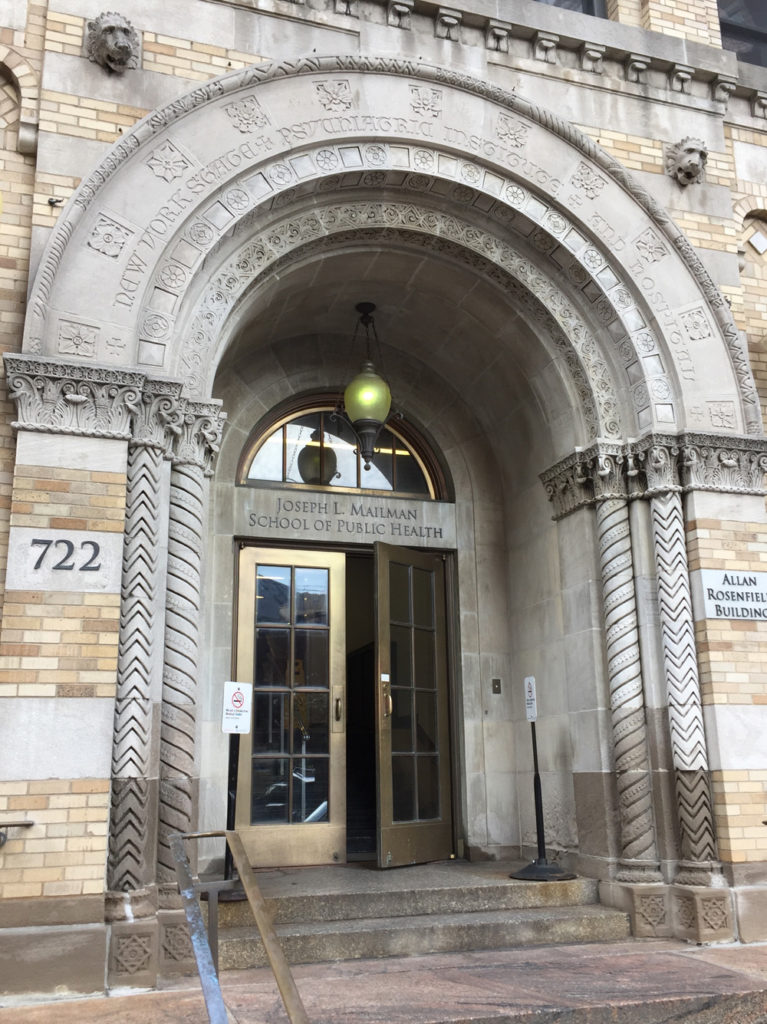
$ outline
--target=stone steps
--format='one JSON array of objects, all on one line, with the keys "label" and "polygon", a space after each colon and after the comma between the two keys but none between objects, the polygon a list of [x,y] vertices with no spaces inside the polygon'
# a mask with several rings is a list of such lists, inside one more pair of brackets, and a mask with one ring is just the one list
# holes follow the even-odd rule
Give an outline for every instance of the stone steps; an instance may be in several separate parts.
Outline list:
[{"label": "stone steps", "polygon": [[[365,918],[337,921],[296,922],[277,926],[276,930],[288,961],[297,964],[461,951],[482,950],[554,943],[579,943],[620,940],[629,937],[628,919],[624,913],[588,904],[582,907],[557,907],[416,915],[404,917]],[[260,939],[253,928],[228,928],[219,933],[219,969],[224,970],[265,966],[267,961]]]},{"label": "stone steps", "polygon": [[[507,867],[452,865],[412,867],[394,872],[363,871],[343,868],[260,873],[259,882],[286,956],[291,963],[309,963],[422,954],[434,952],[456,952],[556,943],[580,943],[621,940],[630,936],[628,916],[623,912],[598,906],[598,885],[593,879],[540,883],[509,880]],[[221,970],[264,966],[266,958],[246,900],[219,904],[219,966]]]}]

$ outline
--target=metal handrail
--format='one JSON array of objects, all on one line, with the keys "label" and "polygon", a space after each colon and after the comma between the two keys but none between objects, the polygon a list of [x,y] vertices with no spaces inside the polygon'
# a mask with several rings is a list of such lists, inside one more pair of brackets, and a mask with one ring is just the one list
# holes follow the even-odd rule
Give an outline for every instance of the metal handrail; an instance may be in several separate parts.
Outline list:
[{"label": "metal handrail", "polygon": [[[229,1016],[224,1003],[217,972],[217,915],[218,889],[225,887],[197,882],[192,874],[184,843],[186,839],[225,838],[258,928],[265,951],[291,1024],[310,1024],[308,1017],[272,922],[263,896],[239,835],[235,830],[193,833],[174,833],[169,839],[177,876],[210,1024],[228,1024]],[[216,937],[216,953],[212,952],[198,899],[199,891],[215,892],[208,909],[213,911],[213,925]]]}]

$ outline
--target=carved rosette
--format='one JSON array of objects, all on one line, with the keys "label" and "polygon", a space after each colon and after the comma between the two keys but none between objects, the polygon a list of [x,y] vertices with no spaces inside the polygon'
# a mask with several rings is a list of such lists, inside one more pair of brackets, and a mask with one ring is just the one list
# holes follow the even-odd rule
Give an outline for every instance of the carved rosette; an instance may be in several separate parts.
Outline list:
[{"label": "carved rosette", "polygon": [[171,833],[189,830],[193,819],[195,798],[194,763],[201,571],[204,525],[204,483],[218,451],[224,419],[219,403],[187,403],[178,424],[172,454],[165,630],[165,642],[162,693],[163,697],[161,727],[158,856],[158,882],[170,882],[176,877],[168,840]]},{"label": "carved rosette", "polygon": [[623,475],[624,457],[616,450],[600,448],[592,461],[591,470],[596,502],[597,528],[601,570],[615,769],[619,800],[621,844],[618,879],[630,882],[656,882],[660,880],[653,813],[651,781],[646,729],[627,491]]},{"label": "carved rosette", "polygon": [[151,763],[153,724],[152,709],[159,695],[154,693],[155,667],[161,620],[156,598],[160,588],[158,553],[162,531],[160,502],[163,461],[179,413],[180,383],[165,381],[147,381],[139,402],[135,405],[131,441],[128,452],[125,536],[123,552],[120,629],[112,763],[111,820],[107,886],[112,890],[134,890],[155,880],[155,830],[152,826],[152,780],[157,778],[157,765]]},{"label": "carved rosette", "polygon": [[145,379],[144,373],[93,365],[74,364],[57,360],[5,354],[9,394],[16,404],[17,418],[12,424],[14,428],[32,431],[121,439],[130,438],[132,417],[137,407]]}]

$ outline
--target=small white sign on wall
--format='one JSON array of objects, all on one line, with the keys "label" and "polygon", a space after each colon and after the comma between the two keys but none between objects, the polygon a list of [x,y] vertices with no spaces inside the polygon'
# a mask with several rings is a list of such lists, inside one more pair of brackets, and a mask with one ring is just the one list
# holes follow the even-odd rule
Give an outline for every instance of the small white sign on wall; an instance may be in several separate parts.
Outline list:
[{"label": "small white sign on wall", "polygon": [[252,696],[252,684],[233,681],[224,682],[222,718],[222,732],[229,733],[246,734],[250,732],[251,726]]},{"label": "small white sign on wall", "polygon": [[535,722],[537,718],[537,709],[536,686],[535,678],[531,676],[524,679],[525,695],[525,701],[526,717],[528,721]]}]

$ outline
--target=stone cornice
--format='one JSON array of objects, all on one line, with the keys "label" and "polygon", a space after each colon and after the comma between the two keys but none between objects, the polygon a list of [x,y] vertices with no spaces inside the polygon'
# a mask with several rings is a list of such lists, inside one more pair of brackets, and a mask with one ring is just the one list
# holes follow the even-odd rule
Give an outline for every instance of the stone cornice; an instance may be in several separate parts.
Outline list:
[{"label": "stone cornice", "polygon": [[765,495],[764,477],[767,472],[767,437],[733,436],[686,432],[679,435],[654,434],[620,445],[602,441],[574,452],[539,476],[554,507],[553,519],[558,520],[578,510],[611,498],[650,498],[673,492],[709,491],[732,494]]}]

